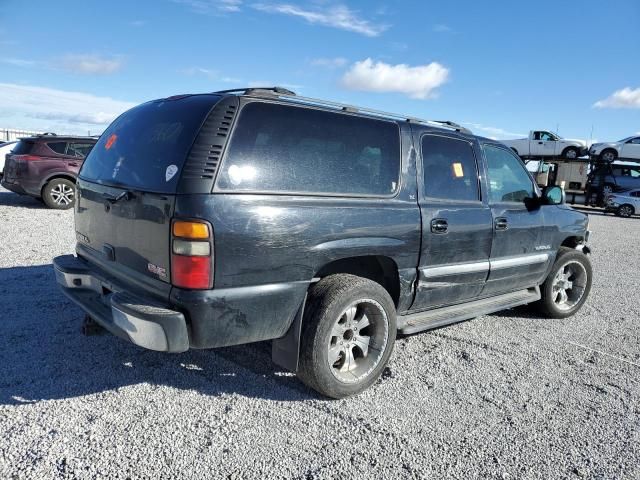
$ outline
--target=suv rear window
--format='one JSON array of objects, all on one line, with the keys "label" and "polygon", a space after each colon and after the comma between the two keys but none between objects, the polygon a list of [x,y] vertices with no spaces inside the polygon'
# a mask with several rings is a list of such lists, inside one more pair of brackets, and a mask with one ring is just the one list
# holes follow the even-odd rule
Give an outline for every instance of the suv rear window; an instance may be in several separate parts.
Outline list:
[{"label": "suv rear window", "polygon": [[220,97],[213,95],[195,95],[177,99],[152,101],[129,110],[115,120],[102,135],[87,157],[80,172],[80,178],[105,185],[124,186],[145,191],[164,193],[175,193],[181,170],[195,138],[203,122],[212,108]]},{"label": "suv rear window", "polygon": [[20,140],[14,147],[11,152],[13,154],[20,155],[24,155],[29,154],[32,150],[34,146],[34,142],[29,141],[25,140]]},{"label": "suv rear window", "polygon": [[217,189],[227,190],[385,196],[393,194],[397,190],[400,166],[400,150],[399,129],[396,123],[301,107],[255,102],[247,105],[242,110],[225,157],[222,170],[217,181]]}]

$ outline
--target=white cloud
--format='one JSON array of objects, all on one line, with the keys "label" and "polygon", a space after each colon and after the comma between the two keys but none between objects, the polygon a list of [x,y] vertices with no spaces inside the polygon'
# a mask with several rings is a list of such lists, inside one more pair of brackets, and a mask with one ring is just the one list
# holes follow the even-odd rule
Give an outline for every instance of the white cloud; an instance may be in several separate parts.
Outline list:
[{"label": "white cloud", "polygon": [[307,9],[291,4],[269,4],[259,3],[251,6],[256,9],[264,12],[282,14],[301,18],[312,24],[316,24],[354,32],[371,37],[375,37],[379,35],[389,27],[379,24],[375,24],[365,19],[359,17],[356,12],[343,5],[337,5],[324,8]]},{"label": "white cloud", "polygon": [[524,133],[519,133],[511,132],[501,128],[497,127],[487,126],[479,123],[469,122],[463,122],[462,124],[469,127],[476,132],[479,131],[484,135],[490,138],[495,139],[507,137],[515,138],[520,137],[525,137],[528,135]]},{"label": "white cloud", "polygon": [[31,60],[22,59],[18,58],[2,58],[1,57],[0,62],[14,66],[23,67],[31,67],[35,66],[39,63],[38,62]]},{"label": "white cloud", "polygon": [[190,76],[203,75],[211,79],[217,78],[217,71],[205,68],[199,67],[191,67],[180,71],[184,74]]},{"label": "white cloud", "polygon": [[437,24],[433,26],[433,31],[437,33],[454,33],[454,30],[449,26],[445,24]]},{"label": "white cloud", "polygon": [[240,11],[243,1],[241,0],[171,0],[176,3],[188,6],[192,11],[199,14],[212,15],[218,15],[228,13],[235,13]]},{"label": "white cloud", "polygon": [[320,67],[333,69],[338,68],[345,66],[348,62],[347,58],[339,57],[333,58],[320,58],[312,59],[310,62],[311,66]]},{"label": "white cloud", "polygon": [[147,23],[147,21],[143,20],[135,20],[130,22],[129,21],[129,25],[133,27],[141,27],[146,25]]},{"label": "white cloud", "polygon": [[45,87],[0,83],[0,117],[13,128],[22,128],[38,130],[56,131],[62,133],[94,131],[102,131],[116,116],[137,104],[117,100],[107,97],[101,97],[86,93],[60,90]]},{"label": "white cloud", "polygon": [[635,89],[627,87],[620,90],[618,90],[608,97],[595,103],[593,106],[597,108],[640,108],[640,87]]},{"label": "white cloud", "polygon": [[106,75],[114,73],[120,70],[123,65],[123,59],[119,56],[108,58],[103,57],[99,55],[89,54],[68,54],[62,58],[61,64],[64,69],[74,73],[87,74]]},{"label": "white cloud", "polygon": [[390,65],[383,62],[374,63],[371,57],[352,65],[342,78],[343,85],[349,89],[376,92],[397,92],[405,94],[412,98],[421,99],[435,98],[436,94],[435,90],[446,82],[449,76],[449,69],[436,62],[425,65],[411,67],[405,64]]}]

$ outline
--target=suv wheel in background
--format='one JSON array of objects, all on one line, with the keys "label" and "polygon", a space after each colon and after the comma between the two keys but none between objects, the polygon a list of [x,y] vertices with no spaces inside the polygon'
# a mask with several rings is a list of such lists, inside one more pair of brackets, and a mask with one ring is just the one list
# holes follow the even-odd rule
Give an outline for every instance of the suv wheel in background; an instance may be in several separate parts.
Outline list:
[{"label": "suv wheel in background", "polygon": [[379,378],[393,350],[396,336],[396,310],[393,302],[387,291],[377,283],[354,275],[340,274],[326,277],[310,288],[302,328],[300,358],[298,376],[303,382],[323,395],[333,398],[342,398],[362,392]]},{"label": "suv wheel in background", "polygon": [[54,178],[47,183],[43,189],[42,197],[45,204],[50,208],[64,210],[72,208],[75,202],[75,184],[70,180],[63,178]]},{"label": "suv wheel in background", "polygon": [[587,255],[577,250],[561,246],[552,269],[545,281],[541,286],[541,300],[535,303],[542,314],[550,318],[565,318],[574,314],[580,309],[587,298],[591,287],[592,279],[592,267]]},{"label": "suv wheel in background", "polygon": [[629,204],[622,204],[616,211],[616,215],[620,216],[621,217],[628,218],[634,215],[635,211],[633,206]]},{"label": "suv wheel in background", "polygon": [[613,149],[605,149],[600,155],[600,159],[606,162],[613,162],[617,157],[617,151]]}]

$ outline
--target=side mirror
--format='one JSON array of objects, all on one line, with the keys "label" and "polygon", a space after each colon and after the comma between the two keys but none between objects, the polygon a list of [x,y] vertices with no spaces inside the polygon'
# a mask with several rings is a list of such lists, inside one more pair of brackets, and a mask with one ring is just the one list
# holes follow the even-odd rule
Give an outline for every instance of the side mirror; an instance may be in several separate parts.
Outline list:
[{"label": "side mirror", "polygon": [[544,204],[549,205],[559,205],[565,203],[565,195],[564,191],[561,187],[557,186],[552,186],[544,189],[543,192],[543,196]]}]

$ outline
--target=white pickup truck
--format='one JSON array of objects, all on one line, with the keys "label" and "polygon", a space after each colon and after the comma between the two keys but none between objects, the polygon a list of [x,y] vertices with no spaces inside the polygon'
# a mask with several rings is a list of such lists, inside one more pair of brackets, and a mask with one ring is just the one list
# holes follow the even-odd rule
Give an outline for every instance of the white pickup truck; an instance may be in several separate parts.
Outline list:
[{"label": "white pickup truck", "polygon": [[522,158],[553,157],[561,157],[569,159],[575,159],[587,154],[587,146],[586,142],[582,140],[564,139],[549,131],[535,130],[530,132],[528,138],[509,140],[501,140],[501,142],[509,147],[513,150]]}]

